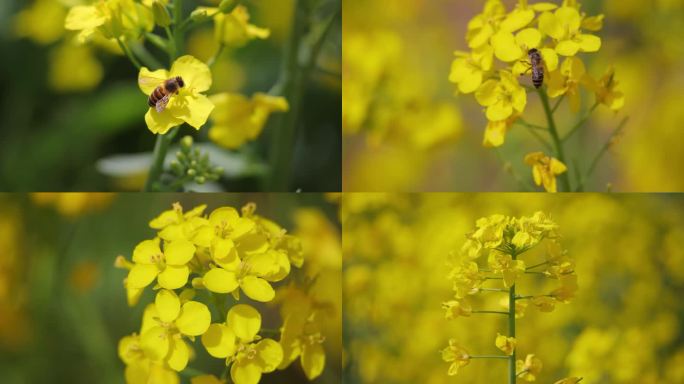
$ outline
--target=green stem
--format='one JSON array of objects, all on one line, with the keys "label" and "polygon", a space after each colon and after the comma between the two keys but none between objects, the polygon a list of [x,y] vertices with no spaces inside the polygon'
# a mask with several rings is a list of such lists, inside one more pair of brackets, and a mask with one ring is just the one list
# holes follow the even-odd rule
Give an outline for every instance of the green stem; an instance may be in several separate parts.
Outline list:
[{"label": "green stem", "polygon": [[[164,28],[166,32],[168,39],[169,42],[167,52],[171,58],[175,58],[176,56],[176,41],[174,35],[171,31],[169,27],[168,26]],[[174,28],[177,29],[179,28]]]},{"label": "green stem", "polygon": [[477,313],[490,314],[499,314],[510,315],[509,312],[502,311],[484,310],[475,310],[471,312],[473,313]]},{"label": "green stem", "polygon": [[527,128],[531,135],[532,134],[547,150],[552,150],[552,146],[536,131],[540,128],[545,131],[548,132],[548,130],[542,127],[539,127],[528,123],[521,119],[517,119],[516,123],[523,126]]},{"label": "green stem", "polygon": [[[541,87],[538,90],[547,119],[549,131],[554,144],[556,157],[558,160],[567,166],[567,165],[563,151],[562,141],[560,139],[549,103],[548,97],[545,91]],[[570,183],[567,171],[559,175],[561,187],[561,191],[570,191]]]},{"label": "green stem", "polygon": [[526,268],[526,270],[530,270],[544,265],[549,264],[549,261],[544,261],[546,262],[539,263]]},{"label": "green stem", "polygon": [[139,58],[143,65],[150,69],[155,69],[162,68],[162,64],[147,50],[143,44],[137,43],[131,46],[131,51]]},{"label": "green stem", "polygon": [[181,28],[182,16],[183,0],[173,0],[173,11],[174,23],[172,45],[173,43],[173,54],[169,56],[171,56],[171,63],[182,54],[183,48],[184,28]]},{"label": "green stem", "polygon": [[469,359],[509,359],[509,357],[508,356],[492,355],[469,355]]},{"label": "green stem", "polygon": [[[326,39],[337,19],[341,14],[341,8],[327,19],[320,34],[314,39],[306,39],[306,31],[311,28],[310,21],[313,11],[308,0],[295,0],[294,7],[294,15],[290,37],[284,59],[279,80],[272,91],[277,94],[284,96],[289,102],[289,110],[286,114],[279,117],[279,125],[273,132],[271,140],[270,167],[269,177],[267,183],[270,191],[284,191],[289,189],[292,172],[292,160],[297,128],[300,124],[301,106],[308,76],[313,69]],[[300,60],[300,53],[305,53],[304,57]]]},{"label": "green stem", "polygon": [[[509,309],[508,313],[509,337],[516,338],[515,327],[515,298],[515,283],[509,289]],[[514,349],[512,354],[509,357],[509,377],[508,384],[516,384],[516,350]],[[517,258],[517,255],[514,251],[511,255],[514,262]]]},{"label": "green stem", "polygon": [[221,42],[217,50],[213,56],[207,61],[207,65],[210,67],[214,67],[213,66],[222,53],[225,47],[225,43]]},{"label": "green stem", "polygon": [[590,117],[594,110],[598,107],[599,103],[597,100],[585,116],[573,126],[569,132],[563,137],[561,141],[565,142],[566,141],[571,137],[575,134],[574,133],[578,131],[586,122]]},{"label": "green stem", "polygon": [[138,60],[132,53],[122,40],[118,37],[116,40],[119,46],[126,55],[128,58],[134,65],[138,70],[141,69],[142,66]]},{"label": "green stem", "polygon": [[165,134],[159,134],[157,137],[153,154],[153,160],[144,189],[145,192],[147,192],[159,189],[159,186],[154,184],[156,184],[163,171],[164,162],[169,145],[175,136],[179,128],[180,127],[175,127]]},{"label": "green stem", "polygon": [[560,105],[565,96],[565,94],[562,94],[552,109],[552,113],[556,113],[555,112]]},{"label": "green stem", "polygon": [[590,178],[599,162],[603,156],[607,151],[610,148],[613,138],[620,134],[625,125],[630,117],[625,117],[611,134],[593,160],[586,174],[582,179],[578,186],[577,191],[582,191],[587,180]]}]

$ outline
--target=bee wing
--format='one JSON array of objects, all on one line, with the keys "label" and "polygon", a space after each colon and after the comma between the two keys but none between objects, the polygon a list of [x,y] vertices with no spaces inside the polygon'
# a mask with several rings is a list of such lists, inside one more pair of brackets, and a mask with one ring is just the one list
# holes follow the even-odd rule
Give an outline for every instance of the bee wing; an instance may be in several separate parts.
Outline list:
[{"label": "bee wing", "polygon": [[170,95],[168,94],[156,102],[155,108],[157,112],[157,113],[161,113],[166,107],[170,99]]},{"label": "bee wing", "polygon": [[163,78],[151,76],[140,76],[138,80],[138,81],[141,86],[152,87],[156,87],[163,83],[166,80]]}]

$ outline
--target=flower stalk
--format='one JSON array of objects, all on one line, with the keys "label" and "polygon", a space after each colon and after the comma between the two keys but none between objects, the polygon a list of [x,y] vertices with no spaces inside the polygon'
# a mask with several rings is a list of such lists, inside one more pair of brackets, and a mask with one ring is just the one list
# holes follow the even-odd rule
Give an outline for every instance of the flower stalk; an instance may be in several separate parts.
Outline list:
[{"label": "flower stalk", "polygon": [[[549,102],[545,89],[539,88],[537,90],[539,94],[546,117],[548,125],[548,130],[552,139],[557,159],[562,163],[566,164],[562,141],[558,133],[551,108]],[[559,190],[566,192],[570,192],[570,183],[568,173],[565,172],[559,175],[561,188]]]}]

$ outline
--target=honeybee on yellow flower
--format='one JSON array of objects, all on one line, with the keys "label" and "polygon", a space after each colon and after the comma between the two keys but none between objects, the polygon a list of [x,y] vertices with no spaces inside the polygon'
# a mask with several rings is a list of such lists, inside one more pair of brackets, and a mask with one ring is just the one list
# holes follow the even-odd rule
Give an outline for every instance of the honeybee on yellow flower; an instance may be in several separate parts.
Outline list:
[{"label": "honeybee on yellow flower", "polygon": [[165,109],[171,97],[179,92],[185,85],[185,84],[181,76],[176,76],[165,80],[149,76],[140,77],[140,82],[149,85],[159,84],[149,96],[148,101],[149,107],[155,107],[156,112],[160,113]]}]

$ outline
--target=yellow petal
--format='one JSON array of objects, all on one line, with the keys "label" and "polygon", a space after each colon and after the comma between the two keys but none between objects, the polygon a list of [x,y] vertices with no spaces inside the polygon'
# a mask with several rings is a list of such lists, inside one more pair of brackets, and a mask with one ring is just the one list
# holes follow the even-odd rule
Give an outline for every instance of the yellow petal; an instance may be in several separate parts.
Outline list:
[{"label": "yellow petal", "polygon": [[168,289],[177,289],[182,287],[186,284],[189,274],[189,268],[186,266],[175,266],[167,265],[165,269],[159,274],[158,278],[158,282],[161,287]]},{"label": "yellow petal", "polygon": [[513,112],[513,107],[511,103],[500,100],[495,103],[489,106],[486,111],[486,116],[489,121],[498,121],[507,119]]},{"label": "yellow petal", "polygon": [[551,159],[550,168],[552,173],[558,175],[564,173],[567,169],[567,167],[563,163],[558,160],[554,158]]},{"label": "yellow petal", "polygon": [[155,305],[157,310],[159,314],[160,319],[165,322],[171,322],[177,318],[180,312],[180,301],[178,297],[175,292],[168,290],[162,289],[158,291],[155,300]]},{"label": "yellow petal", "polygon": [[209,67],[204,63],[190,55],[186,55],[177,59],[173,64],[170,71],[170,77],[181,76],[185,83],[188,89],[193,89],[197,92],[203,92],[210,89],[212,82],[212,76]]},{"label": "yellow petal", "polygon": [[174,105],[170,108],[175,117],[183,120],[194,128],[199,130],[207,121],[209,116],[214,108],[214,104],[205,96],[201,94],[192,95],[188,94],[182,94],[176,97]]},{"label": "yellow petal", "polygon": [[556,51],[559,55],[568,56],[574,56],[578,51],[580,47],[578,43],[572,40],[563,40],[558,43],[556,47]]},{"label": "yellow petal", "polygon": [[598,31],[602,29],[603,25],[603,20],[605,16],[606,15],[600,14],[598,15],[584,18],[581,25],[582,29],[584,29],[592,31]]},{"label": "yellow petal", "polygon": [[135,263],[150,264],[155,263],[155,258],[161,257],[162,253],[159,244],[159,237],[151,240],[145,240],[139,243],[134,249],[132,258]]},{"label": "yellow petal", "polygon": [[252,299],[257,301],[264,302],[272,301],[275,296],[275,292],[269,283],[265,280],[261,278],[254,276],[246,276],[241,280],[240,286],[247,296]]},{"label": "yellow petal", "polygon": [[262,374],[261,368],[257,365],[255,361],[251,359],[245,359],[243,360],[239,360],[232,365],[231,370],[231,378],[235,384],[256,384],[260,381]]},{"label": "yellow petal", "polygon": [[128,274],[127,280],[126,284],[132,288],[143,288],[150,284],[155,278],[159,272],[159,271],[156,265],[139,264],[135,264]]},{"label": "yellow petal", "polygon": [[236,289],[239,285],[234,272],[226,270],[222,268],[213,268],[204,275],[203,280],[203,284],[209,291],[219,293],[229,293]]},{"label": "yellow petal", "polygon": [[180,338],[174,338],[171,342],[171,346],[167,362],[170,368],[174,370],[179,372],[183,370],[187,365],[189,358],[190,350],[186,343]]},{"label": "yellow petal", "polygon": [[542,36],[538,29],[532,28],[527,28],[522,30],[516,34],[515,39],[517,45],[526,47],[528,50],[532,48],[537,48],[541,42]]},{"label": "yellow petal", "polygon": [[255,222],[247,218],[237,218],[232,224],[233,229],[231,235],[231,239],[238,239],[245,235],[251,231],[255,228]]},{"label": "yellow petal", "polygon": [[580,15],[577,9],[573,7],[564,6],[556,10],[555,15],[558,21],[559,21],[564,32],[571,35],[579,29],[581,21]]},{"label": "yellow petal", "polygon": [[486,81],[480,86],[475,94],[475,97],[479,104],[483,106],[487,106],[491,105],[497,101],[498,95],[498,85],[499,83],[495,80],[491,79]]},{"label": "yellow petal", "polygon": [[550,48],[541,48],[541,54],[544,61],[545,66],[548,71],[553,71],[557,69],[558,65],[558,57],[555,50]]},{"label": "yellow petal", "polygon": [[194,245],[188,240],[181,239],[179,240],[171,241],[165,245],[165,250],[164,252],[167,264],[177,266],[181,266],[187,264],[193,257],[196,249]]},{"label": "yellow petal", "polygon": [[487,43],[489,39],[492,35],[494,31],[492,26],[488,22],[469,40],[468,44],[470,48],[477,48]]},{"label": "yellow petal", "polygon": [[182,124],[183,120],[172,115],[168,108],[160,113],[153,108],[149,108],[145,116],[145,121],[148,128],[152,133],[159,134],[164,134],[174,127]]},{"label": "yellow petal", "polygon": [[182,334],[192,336],[198,336],[207,331],[211,321],[211,315],[206,305],[195,301],[189,301],[183,305],[179,316],[174,323]]},{"label": "yellow petal", "polygon": [[167,331],[164,327],[157,326],[145,332],[141,336],[141,345],[147,357],[153,360],[160,360],[166,358],[170,347],[170,342]]},{"label": "yellow petal", "polygon": [[235,208],[229,207],[222,207],[213,211],[210,215],[209,220],[212,226],[220,227],[224,227],[235,221],[239,218],[239,214]]},{"label": "yellow petal", "polygon": [[208,353],[212,356],[218,358],[226,358],[230,356],[233,356],[236,350],[236,344],[235,346],[236,337],[232,330],[224,324],[215,324],[210,325],[206,332],[202,336],[201,341]]},{"label": "yellow petal", "polygon": [[279,343],[271,339],[266,338],[258,342],[255,348],[257,352],[258,363],[263,373],[268,373],[274,371],[280,364],[283,358],[283,350]]},{"label": "yellow petal", "polygon": [[488,147],[497,147],[502,146],[504,142],[506,129],[507,125],[505,119],[500,121],[492,121],[488,122],[484,135],[483,146]]},{"label": "yellow petal", "polygon": [[526,93],[524,89],[523,88],[519,88],[515,90],[511,93],[512,99],[512,105],[514,109],[518,112],[522,113],[524,110],[526,103]]},{"label": "yellow petal", "polygon": [[543,33],[550,36],[555,39],[559,40],[563,38],[565,33],[559,21],[552,13],[548,12],[543,12],[538,18],[539,30]]},{"label": "yellow petal", "polygon": [[578,36],[578,42],[580,51],[585,52],[595,52],[599,50],[601,46],[601,40],[598,36],[587,34],[582,34]]},{"label": "yellow petal", "polygon": [[99,26],[105,23],[107,19],[95,6],[82,6],[78,5],[71,8],[68,13],[65,20],[65,29],[70,30],[80,30],[97,28]]},{"label": "yellow petal", "polygon": [[212,245],[212,257],[217,264],[226,270],[233,271],[237,269],[241,261],[238,255],[237,250],[232,240],[228,239],[217,238]]},{"label": "yellow petal", "polygon": [[212,375],[203,375],[199,376],[196,376],[192,378],[191,379],[191,384],[224,384],[224,382],[218,379],[216,376]]},{"label": "yellow petal", "polygon": [[494,54],[500,61],[509,62],[514,61],[519,59],[525,54],[519,46],[518,46],[512,33],[504,31],[498,31],[491,39],[491,43],[494,48]]},{"label": "yellow petal", "polygon": [[535,182],[536,185],[541,185],[542,183],[542,175],[539,166],[533,166],[532,170],[533,172],[533,178]]},{"label": "yellow petal", "polygon": [[227,317],[227,323],[237,337],[241,340],[247,342],[253,340],[261,328],[261,315],[256,309],[248,305],[242,304],[234,305],[228,312]]},{"label": "yellow petal", "polygon": [[250,234],[241,238],[237,247],[240,254],[243,255],[250,255],[265,252],[270,246],[267,238],[262,234]]},{"label": "yellow petal", "polygon": [[159,215],[150,221],[149,224],[150,228],[157,229],[161,229],[167,226],[178,222],[179,218],[179,214],[174,210],[168,210],[163,212]]},{"label": "yellow petal", "polygon": [[[144,94],[149,96],[154,90],[166,80],[170,78],[169,74],[166,70],[160,69],[161,70],[150,71],[147,67],[142,67],[139,72],[138,77],[138,83],[139,87]],[[171,216],[170,213],[177,221],[177,213],[173,210],[169,210],[161,214],[163,215],[165,214]]]},{"label": "yellow petal", "polygon": [[316,343],[306,346],[303,350],[301,360],[302,367],[308,379],[313,380],[321,374],[325,366],[325,353],[321,343]]},{"label": "yellow petal", "polygon": [[179,384],[180,380],[176,372],[167,368],[163,365],[159,364],[151,364],[143,377],[143,380],[136,383],[145,384]]},{"label": "yellow petal", "polygon": [[542,2],[538,3],[532,4],[529,7],[535,11],[539,12],[543,12],[553,10],[559,7],[555,4],[547,2]]},{"label": "yellow petal", "polygon": [[534,11],[530,9],[523,9],[517,8],[507,15],[500,25],[500,29],[509,32],[513,32],[528,25],[534,18]]}]

